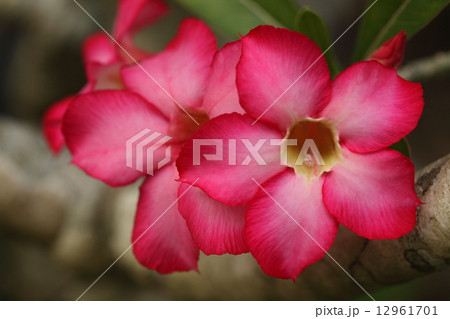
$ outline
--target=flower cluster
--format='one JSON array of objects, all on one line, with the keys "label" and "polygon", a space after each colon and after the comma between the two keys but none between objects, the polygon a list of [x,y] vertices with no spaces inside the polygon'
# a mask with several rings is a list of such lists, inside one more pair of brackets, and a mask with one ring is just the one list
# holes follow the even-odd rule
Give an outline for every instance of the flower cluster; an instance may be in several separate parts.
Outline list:
[{"label": "flower cluster", "polygon": [[[386,43],[366,61],[357,62],[331,81],[327,64],[319,48],[303,34],[269,26],[259,26],[237,41],[218,49],[214,35],[203,22],[192,18],[183,21],[176,36],[162,52],[152,55],[133,45],[133,34],[165,13],[168,8],[159,0],[121,0],[113,36],[117,44],[103,34],[96,34],[86,40],[83,52],[88,82],[79,94],[64,99],[50,108],[44,119],[44,133],[53,151],[57,152],[66,144],[72,155],[72,162],[91,176],[115,187],[127,185],[143,178],[133,232],[133,252],[141,264],[162,273],[196,269],[200,250],[206,254],[239,254],[250,252],[267,274],[280,278],[295,279],[304,268],[322,258],[333,242],[340,223],[361,236],[371,239],[397,238],[414,229],[416,207],[421,204],[414,191],[414,167],[408,158],[388,147],[402,139],[416,126],[423,109],[421,84],[408,82],[398,76],[395,69],[402,62],[405,36],[403,32]],[[154,146],[154,153],[140,152],[144,169],[138,170],[126,165],[126,144],[133,136],[146,130],[171,138],[162,143],[145,140],[146,147]],[[151,176],[145,173],[149,165],[155,173]]]}]

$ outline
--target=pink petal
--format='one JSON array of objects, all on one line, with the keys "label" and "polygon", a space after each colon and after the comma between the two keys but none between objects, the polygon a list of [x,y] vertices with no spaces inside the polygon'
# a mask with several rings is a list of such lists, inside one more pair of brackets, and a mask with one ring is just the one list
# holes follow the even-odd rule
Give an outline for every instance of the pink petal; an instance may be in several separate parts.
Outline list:
[{"label": "pink petal", "polygon": [[367,59],[370,60],[374,60],[379,62],[387,67],[396,69],[400,66],[403,61],[406,44],[407,36],[406,32],[404,30],[399,33],[386,42]]},{"label": "pink petal", "polygon": [[337,219],[341,223],[359,235],[371,239],[394,239],[406,234],[414,228],[416,215],[416,207],[421,204],[414,190],[414,167],[408,158],[393,150],[387,149],[372,153],[364,154],[355,153],[343,148],[344,161],[334,167],[325,180],[323,190],[325,204],[328,209]]},{"label": "pink petal", "polygon": [[[126,166],[126,145],[128,140],[143,130],[148,129],[165,134],[168,126],[167,120],[145,100],[136,94],[125,91],[97,91],[79,96],[72,103],[65,116],[63,124],[63,132],[68,146],[73,156],[72,162],[84,170],[88,174],[112,186],[120,186],[129,184],[145,174],[137,170]],[[155,165],[163,156],[165,149],[159,148],[155,154]]]},{"label": "pink petal", "polygon": [[208,113],[211,118],[227,113],[231,113],[235,112],[242,113],[245,111],[240,107],[236,84],[236,66],[239,60],[241,53],[241,41],[236,41],[226,45],[215,54],[211,69],[211,73],[204,97],[203,104],[203,109]]},{"label": "pink petal", "polygon": [[82,52],[83,58],[85,65],[92,63],[97,63],[103,65],[109,65],[119,61],[116,51],[115,47],[111,39],[103,32],[98,32],[88,37],[83,44]]},{"label": "pink petal", "polygon": [[197,263],[199,255],[199,251],[194,242],[187,227],[186,222],[177,210],[177,191],[180,183],[176,181],[178,176],[174,165],[170,165],[162,169],[153,177],[146,179],[140,189],[140,195],[132,238],[133,244],[133,251],[138,261],[147,268],[155,270],[163,274],[171,273],[175,271],[180,271],[197,270]]},{"label": "pink petal", "polygon": [[118,54],[121,58],[124,64],[128,65],[131,64],[135,64],[135,61],[140,61],[144,59],[152,56],[153,54],[142,49],[135,45],[134,40],[131,34],[123,37],[120,44],[122,48],[118,47],[117,50]]},{"label": "pink petal", "polygon": [[109,37],[105,33],[95,33],[86,40],[83,45],[83,54],[84,64],[88,81],[88,85],[83,89],[81,93],[86,93],[94,90],[109,89],[119,89],[124,87],[120,78],[120,68],[122,64],[121,60],[116,51],[116,47]]},{"label": "pink petal", "polygon": [[265,273],[275,277],[294,280],[307,266],[321,259],[333,243],[338,227],[336,220],[329,214],[322,201],[322,192],[323,178],[308,181],[296,175],[292,169],[288,169],[262,185],[266,193],[261,189],[250,205],[246,214],[246,221],[245,232],[247,243],[251,252]]},{"label": "pink petal", "polygon": [[69,96],[55,103],[48,109],[44,115],[43,120],[43,130],[44,136],[50,148],[55,154],[59,153],[65,144],[64,137],[62,133],[62,123],[64,115],[68,107],[71,103],[75,97],[73,96]]},{"label": "pink petal", "polygon": [[422,88],[420,84],[407,81],[399,77],[394,70],[383,66],[376,61],[356,63],[338,76],[333,83],[331,103],[322,111],[322,116],[332,121],[339,134],[341,139],[350,150],[361,153],[375,151],[389,146],[398,141],[409,133],[415,128],[423,110]]},{"label": "pink petal", "polygon": [[187,224],[196,243],[200,249],[207,255],[215,254],[220,255],[227,253],[235,255],[249,252],[244,240],[244,221],[246,206],[231,206],[225,205],[208,197],[199,187],[191,187],[189,190],[189,185],[182,183],[179,189],[179,194],[186,193],[179,201],[179,208],[180,212],[186,220]]},{"label": "pink petal", "polygon": [[186,19],[182,23],[176,37],[162,53],[146,59],[140,65],[149,73],[147,74],[138,66],[125,67],[122,72],[122,77],[126,87],[140,94],[157,107],[169,117],[178,107],[172,98],[186,108],[199,108],[202,104],[203,95],[207,84],[212,60],[217,48],[215,37],[208,27],[201,20],[191,19]]},{"label": "pink petal", "polygon": [[269,26],[261,26],[254,29],[242,39],[242,56],[237,68],[237,84],[242,107],[253,117],[258,118],[279,98],[280,98],[262,118],[276,124],[283,130],[289,127],[294,120],[308,116],[314,116],[329,100],[330,77],[326,61],[318,47],[304,35],[284,29],[279,29]]},{"label": "pink petal", "polygon": [[168,11],[168,7],[162,0],[119,0],[118,10],[113,33],[116,40],[121,42],[122,38],[130,34],[135,32],[158,19]]},{"label": "pink petal", "polygon": [[[223,203],[231,205],[245,205],[259,189],[252,179],[262,182],[284,169],[280,164],[280,146],[270,146],[270,139],[281,139],[282,135],[274,128],[262,122],[258,122],[252,126],[253,119],[249,116],[233,113],[219,116],[204,124],[184,146],[177,161],[181,181],[191,184],[198,178],[196,185],[206,192],[209,196]],[[259,165],[257,160],[248,150],[241,139],[248,139],[251,145],[256,146],[259,140],[265,140],[258,152],[262,160],[268,165]],[[204,155],[211,154],[217,154],[217,149],[222,149],[214,140],[222,140],[223,151],[222,160],[207,160]],[[200,143],[212,142],[214,145],[198,147],[199,151],[194,153],[194,143]],[[196,153],[199,161],[194,165]],[[244,164],[247,159],[251,161]],[[235,147],[236,152],[232,152]]]}]

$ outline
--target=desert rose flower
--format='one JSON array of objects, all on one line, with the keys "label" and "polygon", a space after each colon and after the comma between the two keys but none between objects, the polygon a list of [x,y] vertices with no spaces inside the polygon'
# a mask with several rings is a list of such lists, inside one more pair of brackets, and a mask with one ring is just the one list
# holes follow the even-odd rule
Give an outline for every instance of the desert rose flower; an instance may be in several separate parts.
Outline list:
[{"label": "desert rose flower", "polygon": [[[108,89],[123,89],[123,84],[120,78],[120,69],[122,66],[133,62],[130,58],[123,50],[124,48],[134,59],[139,60],[152,54],[147,52],[136,47],[133,43],[133,35],[142,28],[154,22],[166,13],[168,9],[167,5],[160,0],[119,0],[118,9],[114,27],[113,38],[120,44],[118,45],[107,35],[103,32],[96,33],[88,37],[83,44],[82,55],[87,79],[87,83],[81,90],[78,95],[97,90]],[[62,119],[68,107],[76,95],[65,98],[53,104],[46,112],[43,119],[43,129],[44,135],[51,150],[55,153],[59,153],[65,144],[64,137],[61,131]]]},{"label": "desert rose flower", "polygon": [[[306,37],[298,33],[268,26],[259,26],[242,39],[242,54],[237,67],[237,85],[240,102],[247,114],[229,114],[220,116],[207,123],[194,134],[192,141],[186,143],[177,161],[181,181],[195,184],[212,198],[229,205],[248,205],[245,215],[245,239],[250,251],[265,273],[276,277],[295,279],[304,268],[322,258],[333,243],[339,222],[361,236],[371,239],[388,239],[406,235],[415,225],[416,207],[421,204],[414,191],[414,167],[408,158],[388,147],[405,136],[416,126],[423,109],[422,90],[420,84],[409,82],[399,77],[394,70],[373,61],[355,63],[331,82],[326,62],[317,46]],[[223,141],[223,161],[209,161],[203,157],[199,166],[193,163],[193,140],[214,139]],[[208,147],[201,154],[215,154],[215,147]],[[249,158],[247,143],[253,145],[253,155]],[[230,156],[234,157],[230,166]]]},{"label": "desert rose flower", "polygon": [[[231,43],[218,51],[214,35],[204,23],[195,19],[188,19],[182,22],[178,34],[161,53],[143,60],[140,65],[124,67],[121,73],[126,90],[102,90],[81,95],[72,102],[64,118],[63,131],[69,149],[73,156],[72,162],[90,175],[112,186],[121,186],[129,184],[145,176],[145,180],[141,187],[132,239],[134,243],[133,250],[140,264],[163,273],[196,269],[200,247],[206,254],[241,253],[248,251],[243,238],[244,216],[245,208],[227,206],[210,198],[199,189],[178,182],[178,173],[174,163],[182,146],[202,124],[217,116],[227,113],[243,111],[239,104],[235,80],[235,69],[241,52],[240,41]],[[170,138],[163,143],[159,139],[148,143],[141,137],[136,143],[145,142],[147,147],[157,146],[153,155],[154,177],[126,165],[126,141],[147,129]],[[184,216],[195,225],[189,230],[177,207],[183,208]],[[171,160],[160,168],[158,164],[163,160],[170,146]],[[143,154],[143,163],[147,164],[147,156]],[[143,171],[147,171],[144,164]]]}]

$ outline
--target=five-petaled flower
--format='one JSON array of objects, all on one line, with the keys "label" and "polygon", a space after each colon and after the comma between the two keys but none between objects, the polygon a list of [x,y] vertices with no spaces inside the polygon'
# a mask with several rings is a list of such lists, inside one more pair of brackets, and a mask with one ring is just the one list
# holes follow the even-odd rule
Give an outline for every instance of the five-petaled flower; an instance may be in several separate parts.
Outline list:
[{"label": "five-petaled flower", "polygon": [[[82,95],[96,90],[115,89],[120,89],[124,87],[119,73],[122,66],[135,62],[132,60],[139,60],[152,55],[135,46],[133,42],[133,35],[138,31],[149,24],[153,23],[167,12],[168,8],[166,4],[161,0],[119,0],[117,16],[115,22],[113,36],[115,43],[105,32],[98,32],[88,37],[83,44],[82,55],[87,79],[87,83],[77,95]],[[43,123],[43,132],[49,146],[54,153],[60,152],[64,146],[65,140],[62,130],[62,121],[67,109],[76,96],[69,96],[55,103],[49,108],[44,116]]]},{"label": "five-petaled flower", "polygon": [[[220,116],[207,123],[194,134],[193,139],[223,139],[223,157],[227,159],[229,140],[245,137],[254,143],[261,139],[281,139],[285,145],[287,161],[281,166],[279,148],[267,145],[258,150],[268,164],[261,166],[254,161],[245,166],[229,166],[226,161],[204,161],[199,165],[192,165],[193,142],[186,143],[177,161],[181,181],[191,183],[198,178],[196,185],[213,198],[228,205],[248,205],[245,215],[245,239],[250,251],[267,274],[277,277],[295,279],[304,268],[322,258],[333,243],[339,222],[361,236],[371,239],[397,238],[411,231],[415,224],[416,209],[420,202],[414,190],[414,167],[408,158],[388,147],[405,136],[416,126],[423,109],[422,90],[420,84],[409,82],[399,77],[394,70],[374,61],[355,63],[331,82],[326,62],[317,46],[306,37],[298,33],[268,26],[259,26],[242,39],[242,53],[237,68],[236,81],[240,102],[247,114],[228,114]],[[314,160],[299,164],[296,160],[306,138],[314,141],[325,163],[320,165]],[[237,144],[237,156],[246,156],[244,146]],[[298,141],[297,145],[288,145],[288,140]]]},{"label": "five-petaled flower", "polygon": [[[147,176],[141,187],[133,234],[133,250],[140,263],[161,273],[197,269],[199,246],[206,254],[241,253],[248,251],[243,238],[244,214],[245,208],[227,206],[211,199],[199,189],[188,189],[189,185],[180,183],[174,161],[183,145],[199,127],[210,119],[225,113],[244,112],[239,104],[235,81],[235,70],[240,54],[240,41],[230,43],[218,51],[214,35],[204,23],[195,19],[187,19],[182,22],[178,34],[161,53],[142,60],[140,65],[122,67],[120,76],[127,90],[104,90],[83,94],[72,102],[64,117],[63,130],[67,145],[73,156],[72,162],[90,175],[112,186],[123,186],[134,182],[147,174],[125,165],[125,147],[127,140],[147,128],[173,138],[153,153],[155,166],[165,157],[165,148],[171,147],[172,161],[160,169],[154,166],[155,176]],[[190,232],[177,207],[183,208],[185,217],[195,225]],[[212,219],[201,219],[198,214],[211,211]],[[220,230],[228,225],[236,231],[226,234]],[[178,203],[178,194],[183,195]]]}]

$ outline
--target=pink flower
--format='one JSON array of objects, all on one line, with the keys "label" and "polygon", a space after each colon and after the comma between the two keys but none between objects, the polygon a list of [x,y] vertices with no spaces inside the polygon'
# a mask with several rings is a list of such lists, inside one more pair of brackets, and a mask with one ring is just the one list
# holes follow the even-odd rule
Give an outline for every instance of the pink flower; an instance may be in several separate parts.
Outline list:
[{"label": "pink flower", "polygon": [[[82,54],[88,82],[78,94],[84,94],[92,91],[106,89],[119,89],[123,88],[123,84],[121,80],[119,71],[122,66],[132,62],[129,56],[103,32],[98,32],[87,38],[83,46]],[[114,28],[113,37],[133,58],[139,60],[152,54],[142,51],[133,44],[133,35],[142,28],[154,22],[167,12],[168,8],[166,4],[160,0],[120,0]],[[73,100],[75,96],[69,96],[53,104],[48,110],[44,116],[43,123],[43,132],[50,148],[55,153],[59,153],[63,147],[65,142],[61,129],[63,117],[68,107]]]},{"label": "pink flower", "polygon": [[402,31],[396,35],[386,42],[370,56],[368,60],[372,60],[377,61],[386,66],[390,68],[396,69],[400,66],[403,61],[405,48],[406,44],[407,35],[405,31]]},{"label": "pink flower", "polygon": [[[200,165],[193,165],[193,141],[186,143],[177,161],[181,182],[192,183],[198,179],[196,185],[212,198],[229,205],[248,205],[245,215],[245,239],[250,251],[265,273],[276,277],[295,279],[304,268],[322,258],[333,243],[339,222],[367,239],[383,239],[396,238],[410,232],[415,224],[416,207],[421,204],[414,191],[414,168],[409,159],[397,152],[386,148],[405,136],[416,126],[423,109],[422,90],[420,84],[409,82],[399,77],[396,72],[374,61],[356,63],[331,82],[326,62],[317,46],[300,33],[266,26],[259,26],[242,39],[242,55],[237,67],[237,85],[240,102],[247,114],[229,114],[220,116],[207,123],[194,134],[193,139],[223,139],[223,161],[202,161]],[[258,141],[281,140],[286,149],[287,160],[285,165],[280,165],[280,147],[263,143],[258,150],[266,165],[260,165],[254,158],[248,163],[248,150],[239,140],[244,138],[256,146]],[[295,161],[300,158],[302,145],[309,139],[313,140],[323,160],[322,166],[317,157],[304,157],[303,163]],[[237,165],[229,165],[228,157],[235,152]],[[295,140],[298,146],[288,146],[288,140]],[[211,149],[205,149],[206,154],[215,152]]]},{"label": "pink flower", "polygon": [[[72,162],[90,175],[112,186],[121,186],[129,184],[144,176],[146,180],[142,183],[133,233],[133,250],[140,264],[163,273],[196,269],[200,248],[207,254],[233,253],[238,254],[248,251],[243,238],[244,216],[245,208],[227,206],[211,199],[199,189],[191,189],[178,181],[178,174],[174,163],[182,146],[202,124],[210,119],[228,112],[244,112],[239,104],[235,80],[235,70],[240,54],[240,42],[233,42],[218,51],[214,35],[204,23],[195,19],[187,19],[181,24],[179,32],[163,52],[143,60],[140,65],[122,67],[122,81],[128,90],[106,90],[87,93],[76,98],[68,108],[63,124],[63,132],[69,149],[73,156]],[[154,154],[155,176],[149,176],[142,172],[126,166],[126,141],[145,129],[149,129],[172,138],[169,142],[158,148]],[[171,147],[172,161],[160,169],[156,165],[164,158],[167,146]],[[177,207],[183,207],[184,216],[195,225],[190,232],[185,221]]]}]

